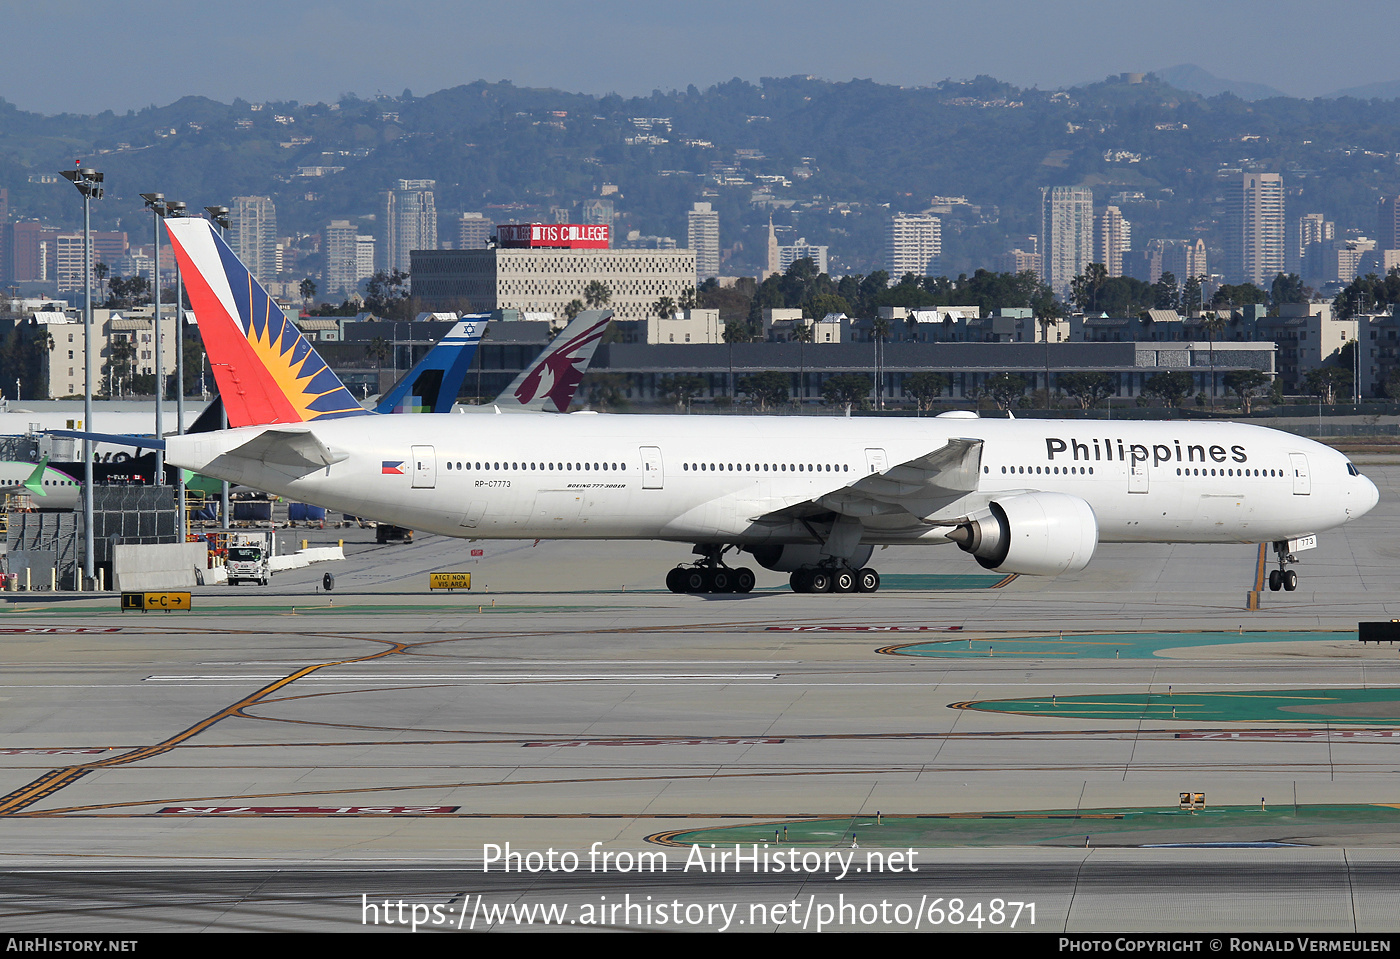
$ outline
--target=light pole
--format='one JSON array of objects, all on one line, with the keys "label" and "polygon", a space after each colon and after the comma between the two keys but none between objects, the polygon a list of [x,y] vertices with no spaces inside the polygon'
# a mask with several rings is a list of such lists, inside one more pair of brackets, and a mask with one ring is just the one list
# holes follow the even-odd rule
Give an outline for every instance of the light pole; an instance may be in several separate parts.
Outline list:
[{"label": "light pole", "polygon": [[[84,214],[85,295],[84,304],[84,430],[92,432],[93,355],[92,346],[92,250],[90,220],[90,203],[93,198],[101,198],[103,194],[103,174],[88,167],[61,172],[63,176],[71,181],[83,196]],[[84,456],[84,538],[83,589],[91,585],[95,574],[94,551],[94,519],[93,500],[94,482],[92,441],[85,439],[83,444]]]},{"label": "light pole", "polygon": [[[231,224],[229,207],[221,206],[208,206],[204,208],[211,219],[220,229],[221,240]],[[221,520],[224,528],[230,528],[230,487],[228,481],[222,481],[221,486]],[[220,396],[221,416],[220,429],[228,429],[227,409]],[[202,395],[204,390],[202,380],[201,387]]]},{"label": "light pole", "polygon": [[[175,311],[176,333],[176,395],[177,435],[184,435],[183,336],[183,307],[184,293],[181,273],[177,257],[175,261],[176,281],[176,298]],[[177,472],[176,492],[177,514],[177,534],[181,543],[185,541],[187,531],[184,470],[180,468]],[[186,213],[186,203],[179,201],[166,201],[166,217],[184,217]]]},{"label": "light pole", "polygon": [[[146,206],[152,210],[154,237],[153,282],[154,310],[153,317],[156,384],[155,432],[158,437],[163,437],[163,386],[161,290],[160,283],[160,221],[168,210],[163,193],[141,194]],[[158,448],[155,452],[156,460],[155,485],[164,485],[164,449]]]}]

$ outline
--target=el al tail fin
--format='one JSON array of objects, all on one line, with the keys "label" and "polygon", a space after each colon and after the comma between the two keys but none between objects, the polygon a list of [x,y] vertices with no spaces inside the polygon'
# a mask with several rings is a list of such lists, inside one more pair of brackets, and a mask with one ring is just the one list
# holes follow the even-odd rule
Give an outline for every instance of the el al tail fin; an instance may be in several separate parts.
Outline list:
[{"label": "el al tail fin", "polygon": [[164,220],[231,427],[308,422],[321,419],[368,414],[295,326],[205,219],[173,218]]},{"label": "el al tail fin", "polygon": [[416,366],[384,394],[375,409],[375,413],[446,413],[451,411],[490,317],[489,313],[464,315],[435,346],[424,356]]}]

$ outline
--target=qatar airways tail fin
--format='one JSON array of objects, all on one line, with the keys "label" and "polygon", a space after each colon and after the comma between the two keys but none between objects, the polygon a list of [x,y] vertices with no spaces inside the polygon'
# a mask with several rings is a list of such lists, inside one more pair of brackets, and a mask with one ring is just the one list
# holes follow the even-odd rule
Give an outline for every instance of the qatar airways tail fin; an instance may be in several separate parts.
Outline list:
[{"label": "qatar airways tail fin", "polygon": [[375,408],[375,413],[450,413],[490,318],[490,313],[464,315],[414,368],[385,393]]},{"label": "qatar airways tail fin", "polygon": [[612,310],[589,310],[580,313],[506,389],[495,402],[500,408],[566,413],[613,315]]},{"label": "qatar airways tail fin", "polygon": [[164,220],[231,427],[308,422],[320,419],[370,414],[359,403],[207,221],[190,217]]}]

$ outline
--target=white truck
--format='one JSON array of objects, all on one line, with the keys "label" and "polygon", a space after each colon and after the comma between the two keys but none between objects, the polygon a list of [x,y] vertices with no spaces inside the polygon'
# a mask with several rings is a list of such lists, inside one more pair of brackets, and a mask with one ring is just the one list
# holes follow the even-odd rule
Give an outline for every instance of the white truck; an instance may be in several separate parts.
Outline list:
[{"label": "white truck", "polygon": [[230,531],[226,551],[226,562],[227,584],[234,585],[244,581],[249,581],[266,586],[271,579],[271,559],[275,552],[275,536],[274,531],[240,530]]}]

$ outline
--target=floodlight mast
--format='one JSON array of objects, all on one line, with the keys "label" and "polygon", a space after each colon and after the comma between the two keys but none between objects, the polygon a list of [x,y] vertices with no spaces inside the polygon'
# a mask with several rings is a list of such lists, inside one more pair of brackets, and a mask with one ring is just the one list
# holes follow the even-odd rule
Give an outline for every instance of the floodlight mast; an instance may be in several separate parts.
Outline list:
[{"label": "floodlight mast", "polygon": [[[93,366],[92,335],[92,249],[90,211],[91,200],[103,196],[103,173],[90,168],[82,167],[60,173],[76,187],[83,197],[84,219],[84,430],[92,432]],[[94,488],[93,459],[93,443],[86,438],[83,442],[84,470],[83,511],[84,519],[84,546],[83,581],[79,586],[80,590],[93,588],[95,578],[93,494]]]}]

